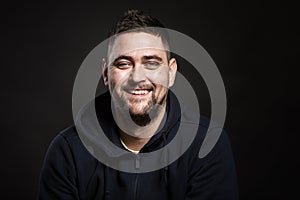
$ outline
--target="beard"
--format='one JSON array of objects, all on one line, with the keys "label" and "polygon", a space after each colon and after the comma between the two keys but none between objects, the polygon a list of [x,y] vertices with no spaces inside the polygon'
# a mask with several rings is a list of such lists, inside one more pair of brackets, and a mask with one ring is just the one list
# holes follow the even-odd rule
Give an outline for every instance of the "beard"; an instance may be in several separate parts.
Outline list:
[{"label": "beard", "polygon": [[[145,126],[149,124],[153,118],[157,116],[157,113],[154,108],[156,104],[157,101],[154,94],[152,94],[150,99],[145,100],[141,100],[129,99],[128,105],[129,103],[129,113],[131,118],[137,125],[141,126]],[[139,108],[137,110],[137,107],[141,107]],[[145,105],[140,105],[143,104]]]},{"label": "beard", "polygon": [[122,117],[129,118],[129,116],[134,123],[139,126],[145,126],[149,124],[150,124],[151,120],[157,117],[160,110],[160,108],[166,98],[167,94],[167,93],[164,95],[162,99],[158,101],[157,97],[155,96],[154,89],[152,89],[151,92],[151,96],[147,98],[140,99],[130,98],[126,97],[126,93],[122,93],[122,95],[118,95],[117,93],[112,94],[113,98],[113,106],[120,111]]}]

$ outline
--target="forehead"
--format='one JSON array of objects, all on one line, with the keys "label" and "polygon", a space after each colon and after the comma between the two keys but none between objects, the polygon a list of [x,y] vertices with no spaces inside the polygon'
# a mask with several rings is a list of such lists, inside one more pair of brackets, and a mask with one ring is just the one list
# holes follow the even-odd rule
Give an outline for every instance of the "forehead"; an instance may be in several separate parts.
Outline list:
[{"label": "forehead", "polygon": [[118,57],[118,56],[132,54],[143,53],[141,54],[147,53],[151,54],[156,53],[158,54],[165,53],[166,49],[163,44],[161,37],[153,35],[148,33],[140,32],[130,32],[132,33],[127,33],[121,34],[116,38],[110,50],[109,59],[111,61]]}]

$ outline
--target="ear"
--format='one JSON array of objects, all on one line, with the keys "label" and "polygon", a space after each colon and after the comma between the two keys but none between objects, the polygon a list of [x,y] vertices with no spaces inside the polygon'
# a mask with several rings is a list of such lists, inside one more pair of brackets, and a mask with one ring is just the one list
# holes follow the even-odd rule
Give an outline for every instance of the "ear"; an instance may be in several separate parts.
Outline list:
[{"label": "ear", "polygon": [[175,81],[177,69],[177,62],[175,58],[171,58],[169,62],[169,88],[173,86]]},{"label": "ear", "polygon": [[103,58],[102,61],[102,74],[105,87],[106,86],[108,85],[108,68],[106,60]]}]

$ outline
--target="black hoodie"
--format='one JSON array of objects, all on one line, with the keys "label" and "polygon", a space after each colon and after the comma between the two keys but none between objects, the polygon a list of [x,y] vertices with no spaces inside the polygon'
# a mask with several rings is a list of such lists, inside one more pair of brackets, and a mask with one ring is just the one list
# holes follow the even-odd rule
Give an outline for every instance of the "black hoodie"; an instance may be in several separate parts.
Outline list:
[{"label": "black hoodie", "polygon": [[[170,164],[160,169],[153,171],[142,173],[132,173],[119,171],[99,161],[91,154],[93,147],[98,144],[92,137],[89,140],[85,138],[84,141],[90,141],[83,144],[82,139],[83,135],[78,135],[78,130],[84,126],[93,126],[94,124],[84,116],[87,109],[85,108],[77,123],[59,133],[53,140],[48,149],[41,171],[39,189],[37,199],[66,200],[72,199],[107,200],[190,200],[192,199],[201,200],[203,199],[212,200],[218,199],[223,200],[231,200],[238,199],[238,191],[234,161],[228,137],[223,130],[214,148],[201,160],[198,156],[201,145],[208,129],[209,121],[201,117],[200,121],[195,121],[192,112],[186,112],[181,110],[178,100],[172,92],[169,92],[167,100],[167,119],[162,129],[156,133],[140,151],[140,153],[147,153],[155,151],[170,143],[178,133],[179,128],[182,124],[187,127],[183,135],[188,133],[196,127],[197,133],[195,137],[185,152],[176,160]],[[126,150],[120,141],[116,125],[111,112],[111,101],[109,93],[105,93],[96,99],[94,104],[97,112],[97,122],[101,127],[108,139],[116,146],[122,149]],[[102,154],[109,157],[113,160],[118,160],[123,155],[116,155],[104,149]],[[164,158],[167,160],[172,152],[168,152]],[[177,148],[182,148],[179,143]]]}]

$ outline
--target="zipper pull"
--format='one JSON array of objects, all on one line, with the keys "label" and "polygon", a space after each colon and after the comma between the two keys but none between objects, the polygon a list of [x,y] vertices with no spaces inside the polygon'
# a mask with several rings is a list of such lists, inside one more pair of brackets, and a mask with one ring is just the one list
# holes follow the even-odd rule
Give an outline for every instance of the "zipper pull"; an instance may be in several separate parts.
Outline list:
[{"label": "zipper pull", "polygon": [[140,159],[139,155],[137,155],[135,161],[135,168],[138,169],[140,168]]}]

